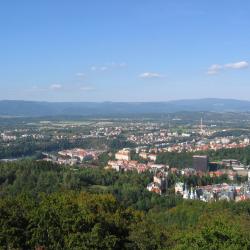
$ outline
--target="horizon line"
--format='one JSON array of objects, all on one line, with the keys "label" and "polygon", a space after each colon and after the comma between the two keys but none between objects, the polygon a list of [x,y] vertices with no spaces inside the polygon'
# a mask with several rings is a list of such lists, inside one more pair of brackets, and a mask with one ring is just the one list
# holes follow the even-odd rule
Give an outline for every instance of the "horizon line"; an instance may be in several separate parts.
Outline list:
[{"label": "horizon line", "polygon": [[205,97],[203,98],[189,98],[173,99],[169,100],[153,101],[111,101],[107,100],[103,101],[66,101],[60,100],[56,101],[42,100],[34,100],[16,99],[0,99],[0,102],[8,102],[6,101],[13,102],[31,102],[50,103],[163,103],[179,101],[190,101],[209,100],[222,100],[241,101],[245,101],[250,102],[250,99],[246,99],[228,98],[208,97]]}]

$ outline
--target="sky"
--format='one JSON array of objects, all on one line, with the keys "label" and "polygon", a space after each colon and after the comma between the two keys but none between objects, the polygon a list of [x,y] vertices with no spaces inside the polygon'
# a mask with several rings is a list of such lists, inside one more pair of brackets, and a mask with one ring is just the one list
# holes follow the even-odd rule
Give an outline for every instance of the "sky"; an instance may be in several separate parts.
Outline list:
[{"label": "sky", "polygon": [[40,1],[28,0],[8,0],[0,2],[0,99],[47,101],[137,101],[141,102],[152,101],[164,101],[182,99],[213,98],[228,98],[250,100],[250,0],[244,0],[94,0],[44,0]]}]

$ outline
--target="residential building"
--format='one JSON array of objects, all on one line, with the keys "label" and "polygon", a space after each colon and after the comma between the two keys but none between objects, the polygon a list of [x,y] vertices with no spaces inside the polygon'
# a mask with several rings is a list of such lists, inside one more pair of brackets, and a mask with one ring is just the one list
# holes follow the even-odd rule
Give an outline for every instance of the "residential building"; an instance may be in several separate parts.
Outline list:
[{"label": "residential building", "polygon": [[123,149],[119,151],[115,154],[115,159],[118,160],[124,160],[129,161],[131,160],[131,156],[130,151],[129,149]]}]

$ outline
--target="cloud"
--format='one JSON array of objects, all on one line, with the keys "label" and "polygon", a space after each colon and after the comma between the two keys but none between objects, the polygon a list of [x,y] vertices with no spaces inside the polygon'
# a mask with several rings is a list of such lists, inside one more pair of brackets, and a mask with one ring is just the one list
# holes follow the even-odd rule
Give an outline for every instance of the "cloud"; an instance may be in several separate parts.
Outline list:
[{"label": "cloud", "polygon": [[85,91],[91,91],[95,89],[94,87],[90,86],[82,86],[81,85],[80,90]]},{"label": "cloud", "polygon": [[96,65],[91,66],[90,69],[92,71],[104,71],[111,70],[117,68],[123,68],[127,66],[127,63],[123,62],[119,63],[115,62],[108,62],[110,63],[106,63],[103,65],[98,66]]},{"label": "cloud", "polygon": [[58,90],[62,89],[62,85],[60,84],[52,84],[52,86],[51,84],[49,88],[52,90]]},{"label": "cloud", "polygon": [[104,66],[100,67],[101,72],[102,71],[104,71],[108,70],[108,67],[107,66]]},{"label": "cloud", "polygon": [[75,74],[77,75],[75,76],[80,77],[84,77],[85,75],[85,73],[79,72]]},{"label": "cloud", "polygon": [[139,77],[145,79],[151,79],[160,78],[164,77],[164,76],[158,73],[154,72],[145,72],[141,74],[140,73]]},{"label": "cloud", "polygon": [[244,61],[241,61],[239,62],[226,64],[225,67],[225,68],[238,69],[243,69],[248,67],[249,66],[248,62]]},{"label": "cloud", "polygon": [[31,87],[32,88],[26,90],[26,91],[31,92],[47,92],[54,91],[62,89],[63,86],[60,84],[53,84],[51,85],[46,87],[42,87],[35,85]]},{"label": "cloud", "polygon": [[207,74],[212,75],[216,74],[224,67],[222,65],[214,64],[210,66],[207,72]]},{"label": "cloud", "polygon": [[111,68],[120,68],[128,66],[127,65],[127,63],[125,62],[118,63],[116,62],[109,62],[111,63],[106,63],[105,65]]},{"label": "cloud", "polygon": [[215,64],[211,65],[208,69],[207,74],[211,75],[218,74],[221,70],[228,69],[235,69],[235,70],[248,68],[249,64],[248,62],[244,61],[239,61],[239,62],[224,64],[225,65]]},{"label": "cloud", "polygon": [[119,64],[119,67],[126,67],[127,65],[127,63],[123,62]]},{"label": "cloud", "polygon": [[27,89],[26,90],[26,91],[31,92],[40,92],[47,91],[47,89],[46,88],[42,88],[36,85],[32,86],[31,88]]},{"label": "cloud", "polygon": [[40,87],[36,85],[35,85],[28,89],[25,90],[28,92],[38,92],[36,93],[43,92],[47,92],[48,93],[52,91],[60,91],[60,93],[65,92],[69,93],[70,92],[76,92],[83,91],[87,92],[88,91],[92,91],[96,89],[93,86],[89,85],[81,85],[63,84],[65,85],[57,84],[53,84],[49,86],[42,88],[44,87]]}]

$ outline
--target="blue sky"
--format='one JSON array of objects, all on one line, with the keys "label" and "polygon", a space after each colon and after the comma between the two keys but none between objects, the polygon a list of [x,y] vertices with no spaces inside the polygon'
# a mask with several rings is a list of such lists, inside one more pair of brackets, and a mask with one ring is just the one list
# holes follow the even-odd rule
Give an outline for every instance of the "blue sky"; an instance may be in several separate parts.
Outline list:
[{"label": "blue sky", "polygon": [[164,101],[179,99],[212,97],[246,99],[250,101],[250,0],[242,0],[136,0],[44,0],[40,1],[28,0],[9,0],[0,2],[0,99],[12,99],[54,101]]}]

